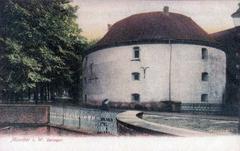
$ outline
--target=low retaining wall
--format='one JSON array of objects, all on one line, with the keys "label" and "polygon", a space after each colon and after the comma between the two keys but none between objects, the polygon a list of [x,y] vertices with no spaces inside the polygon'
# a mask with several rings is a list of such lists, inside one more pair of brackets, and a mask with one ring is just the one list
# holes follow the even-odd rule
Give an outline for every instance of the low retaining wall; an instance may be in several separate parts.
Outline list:
[{"label": "low retaining wall", "polygon": [[[137,123],[139,122],[138,116],[141,116],[142,112],[136,113],[138,114],[133,113],[133,114],[128,112],[125,118],[125,114],[127,113],[120,114],[118,115],[117,122],[117,127],[119,135],[128,135],[132,136],[137,135],[161,135],[163,136],[168,134],[160,132],[159,132],[151,130],[145,127],[141,126]],[[137,120],[138,122],[136,122]]]},{"label": "low retaining wall", "polygon": [[223,105],[221,104],[216,104],[200,103],[182,103],[181,106],[181,112],[199,113],[202,114],[209,114],[222,115],[223,113]]},{"label": "low retaining wall", "polygon": [[63,127],[70,129],[79,130],[86,132],[95,134],[98,133],[103,133],[108,134],[115,135],[119,134],[117,132],[116,115],[117,117],[118,112],[110,111],[106,111],[95,109],[90,109],[71,106],[51,106],[50,113],[50,124],[54,126]]},{"label": "low retaining wall", "polygon": [[118,114],[117,119],[117,123],[118,133],[121,135],[159,135],[178,136],[185,136],[183,137],[190,136],[207,136],[211,134],[200,132],[194,131],[186,129],[179,128],[163,125],[146,121],[140,118],[142,117],[143,112],[133,111],[128,111]]},{"label": "low retaining wall", "polygon": [[11,104],[13,105],[5,104],[7,105],[2,104],[1,106],[0,104],[0,125],[12,125],[16,124],[23,125],[44,125],[48,124],[49,120],[49,112],[50,106],[42,105],[21,105]]},{"label": "low retaining wall", "polygon": [[[180,112],[181,102],[168,101],[144,102],[112,102],[110,100],[108,104],[105,104],[105,108],[117,109],[126,110],[139,110],[152,111],[169,112]],[[85,105],[90,106],[88,107],[102,108],[103,106],[102,101],[94,101],[88,100]]]}]

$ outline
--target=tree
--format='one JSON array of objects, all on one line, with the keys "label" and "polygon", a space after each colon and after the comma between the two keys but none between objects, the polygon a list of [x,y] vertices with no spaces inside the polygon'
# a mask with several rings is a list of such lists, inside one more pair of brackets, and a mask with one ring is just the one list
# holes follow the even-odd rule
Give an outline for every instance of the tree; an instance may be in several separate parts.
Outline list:
[{"label": "tree", "polygon": [[[23,93],[29,91],[29,94],[34,93],[36,99],[46,100],[55,93],[64,89],[72,90],[76,88],[76,83],[79,82],[82,50],[86,47],[85,39],[80,34],[81,31],[76,22],[76,15],[77,7],[73,7],[68,0],[33,0],[29,1],[23,0],[5,0],[0,7],[0,48],[1,54],[0,63],[1,67],[0,82],[4,87],[4,93],[13,94],[15,99],[19,99]],[[78,97],[76,93],[70,93],[74,98]]]},{"label": "tree", "polygon": [[101,39],[98,38],[94,39],[93,39],[89,41],[88,40],[87,49],[93,48],[92,47]]}]

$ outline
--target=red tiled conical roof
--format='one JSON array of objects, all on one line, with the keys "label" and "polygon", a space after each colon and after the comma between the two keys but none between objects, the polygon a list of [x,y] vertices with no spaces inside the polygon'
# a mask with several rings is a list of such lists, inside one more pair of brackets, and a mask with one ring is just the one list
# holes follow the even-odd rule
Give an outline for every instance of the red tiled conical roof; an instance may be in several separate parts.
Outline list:
[{"label": "red tiled conical roof", "polygon": [[201,42],[211,43],[212,41],[209,35],[189,17],[179,14],[175,13],[155,12],[151,12],[149,13],[144,13],[133,15],[124,19],[119,21],[113,25],[112,25],[110,29],[107,33],[94,47],[99,49],[101,48],[127,44],[138,43],[146,43],[165,41],[169,40],[186,41],[191,41],[192,44],[194,41]]}]

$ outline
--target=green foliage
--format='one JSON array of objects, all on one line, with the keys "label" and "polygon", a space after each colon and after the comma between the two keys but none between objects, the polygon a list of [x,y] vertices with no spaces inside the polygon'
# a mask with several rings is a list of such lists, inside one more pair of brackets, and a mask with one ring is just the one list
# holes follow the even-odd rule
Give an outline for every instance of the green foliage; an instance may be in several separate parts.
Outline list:
[{"label": "green foliage", "polygon": [[35,88],[40,83],[49,83],[55,86],[53,87],[68,88],[75,82],[80,73],[79,68],[81,64],[81,55],[83,50],[86,46],[86,40],[80,36],[80,30],[76,22],[76,15],[77,7],[73,7],[68,0],[5,0],[0,6],[0,66],[1,73],[0,74],[0,83],[4,86],[6,90],[17,92],[25,91],[30,88]]},{"label": "green foliage", "polygon": [[98,37],[97,39],[93,39],[89,41],[88,40],[88,44],[87,48],[90,48],[94,46],[99,40]]}]

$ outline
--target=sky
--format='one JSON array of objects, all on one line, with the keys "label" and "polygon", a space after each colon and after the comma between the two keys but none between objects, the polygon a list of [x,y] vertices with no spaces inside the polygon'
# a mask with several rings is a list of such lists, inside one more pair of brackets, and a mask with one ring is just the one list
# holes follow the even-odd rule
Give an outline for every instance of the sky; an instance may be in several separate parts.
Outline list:
[{"label": "sky", "polygon": [[79,26],[82,30],[82,35],[86,37],[89,40],[99,39],[103,37],[106,33],[108,24],[113,24],[118,21],[134,14],[145,12],[162,11],[164,6],[169,6],[169,11],[182,14],[192,18],[195,22],[203,28],[206,32],[211,33],[234,27],[233,21],[231,16],[238,8],[238,4],[240,0],[73,0],[73,4],[79,6],[79,9],[77,13]]}]

